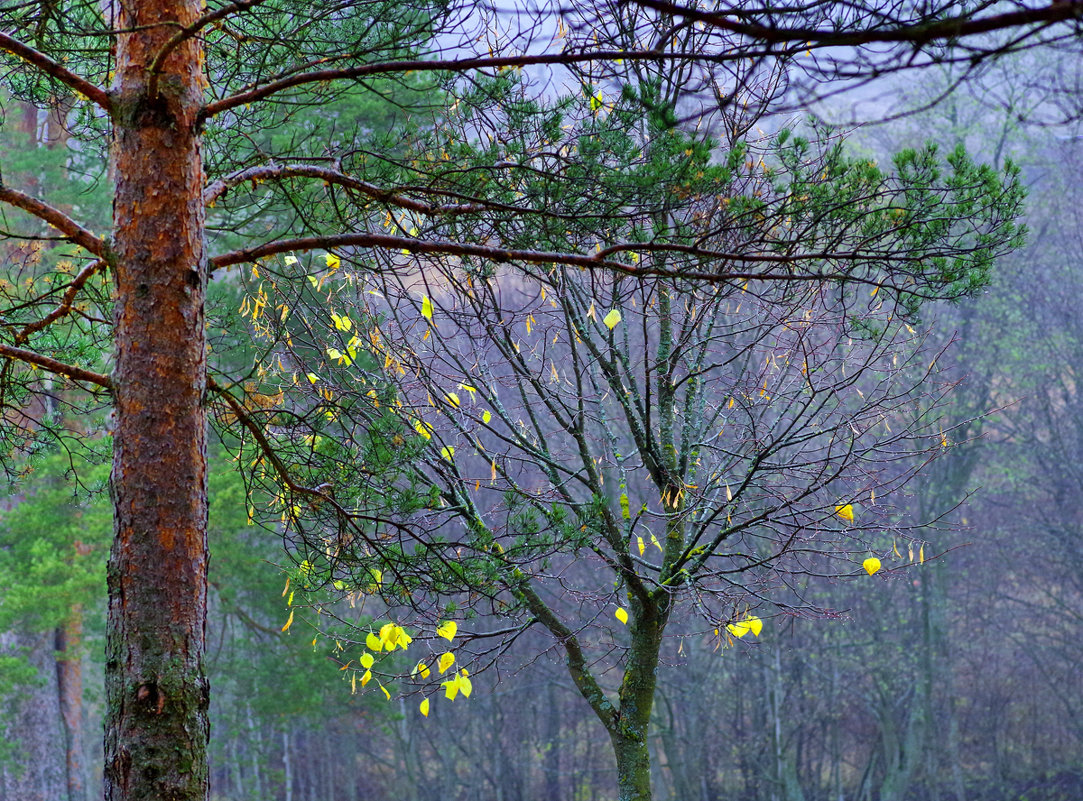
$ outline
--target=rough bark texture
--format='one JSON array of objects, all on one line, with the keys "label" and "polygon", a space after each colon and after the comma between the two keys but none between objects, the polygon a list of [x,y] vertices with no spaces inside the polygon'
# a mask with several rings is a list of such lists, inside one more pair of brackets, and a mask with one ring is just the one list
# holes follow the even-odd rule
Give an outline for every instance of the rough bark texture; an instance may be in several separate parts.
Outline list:
[{"label": "rough bark texture", "polygon": [[622,684],[619,691],[620,708],[618,716],[609,731],[616,759],[619,801],[651,801],[651,762],[648,741],[648,734],[657,680],[657,670],[663,631],[668,620],[669,603],[664,595],[660,597],[651,596],[646,604],[630,597],[632,620],[630,628],[630,646]]},{"label": "rough bark texture", "polygon": [[109,632],[106,673],[109,716],[106,729],[105,798],[111,801],[202,801],[207,797],[208,689],[203,668],[206,603],[206,424],[203,402],[206,380],[204,314],[206,272],[201,194],[203,179],[197,118],[202,84],[200,47],[196,36],[183,43],[164,61],[154,97],[148,67],[168,39],[199,16],[199,0],[123,0],[114,24],[120,32],[116,54],[113,143],[116,360],[113,377],[116,420],[112,482],[115,510],[115,537],[109,565]]}]

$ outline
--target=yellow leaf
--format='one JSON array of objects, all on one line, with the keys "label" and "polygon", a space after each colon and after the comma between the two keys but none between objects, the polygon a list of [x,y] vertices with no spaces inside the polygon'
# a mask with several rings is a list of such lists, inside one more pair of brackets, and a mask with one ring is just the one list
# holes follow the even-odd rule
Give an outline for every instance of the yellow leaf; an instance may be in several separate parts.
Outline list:
[{"label": "yellow leaf", "polygon": [[726,628],[733,635],[739,638],[744,637],[752,628],[749,621],[739,621],[739,622],[728,624]]},{"label": "yellow leaf", "polygon": [[460,399],[456,393],[448,393],[445,397],[448,402],[455,408],[459,408],[461,404],[460,403]]},{"label": "yellow leaf", "polygon": [[284,258],[284,262],[286,266],[289,266],[298,263],[298,259],[293,255],[286,255]]},{"label": "yellow leaf", "polygon": [[622,319],[620,311],[616,309],[612,309],[603,319],[603,322],[611,331]]},{"label": "yellow leaf", "polygon": [[418,664],[412,672],[411,675],[420,675],[422,679],[427,679],[430,674],[430,670],[427,665],[423,662],[419,662]]},{"label": "yellow leaf", "polygon": [[484,410],[482,415],[482,419],[483,423],[488,424],[491,420],[492,417],[490,412],[488,410]]},{"label": "yellow leaf", "polygon": [[440,656],[438,662],[438,667],[441,674],[445,673],[454,663],[455,657],[452,652],[446,652]]},{"label": "yellow leaf", "polygon": [[294,618],[294,610],[291,610],[287,620],[285,624],[280,631],[287,632],[292,625]]},{"label": "yellow leaf", "polygon": [[458,678],[459,689],[464,697],[469,698],[472,692],[472,681],[468,678],[466,670],[464,668]]},{"label": "yellow leaf", "polygon": [[446,621],[436,628],[437,635],[446,639],[451,642],[457,634],[457,623],[454,621]]},{"label": "yellow leaf", "polygon": [[352,321],[348,315],[340,316],[332,312],[331,317],[334,325],[337,330],[345,332],[350,330],[352,327]]},{"label": "yellow leaf", "polygon": [[922,544],[919,549],[919,564],[923,564],[925,560],[924,555],[924,544]]},{"label": "yellow leaf", "polygon": [[637,541],[639,553],[642,557],[645,551],[645,546],[643,538],[641,536],[637,536]]},{"label": "yellow leaf", "polygon": [[445,689],[446,697],[450,700],[454,700],[458,693],[460,688],[459,683],[459,678],[457,675],[453,680],[447,681],[442,683]]},{"label": "yellow leaf", "polygon": [[654,546],[662,553],[663,549],[658,540],[656,536],[652,533],[650,536],[651,544]]},{"label": "yellow leaf", "polygon": [[365,687],[372,677],[371,671],[366,670],[361,679],[361,683],[362,687]]},{"label": "yellow leaf", "polygon": [[426,717],[429,715],[430,703],[429,699],[426,698],[421,701],[419,708],[422,715]]},{"label": "yellow leaf", "polygon": [[864,560],[862,564],[863,567],[870,576],[881,570],[881,560],[875,557],[869,557]]},{"label": "yellow leaf", "polygon": [[431,300],[426,296],[423,297],[421,312],[422,316],[431,321],[433,316],[433,306]]},{"label": "yellow leaf", "polygon": [[373,665],[375,660],[371,653],[366,652],[361,655],[359,661],[361,666],[367,669],[371,668]]},{"label": "yellow leaf", "polygon": [[441,457],[448,461],[452,461],[454,454],[455,450],[453,446],[448,446],[441,449],[440,453]]},{"label": "yellow leaf", "polygon": [[391,700],[391,696],[388,690],[381,683],[380,688],[383,692],[385,696],[386,700],[390,701]]},{"label": "yellow leaf", "polygon": [[378,652],[382,651],[383,644],[380,639],[375,633],[369,632],[366,638],[366,645],[370,650]]},{"label": "yellow leaf", "polygon": [[852,504],[846,504],[844,505],[839,505],[835,507],[835,514],[841,519],[851,523],[854,521],[854,513]]},{"label": "yellow leaf", "polygon": [[308,373],[307,376],[308,380],[313,384],[317,383],[320,379],[316,374],[312,373]]},{"label": "yellow leaf", "polygon": [[754,636],[759,637],[763,627],[763,622],[760,618],[753,616],[749,616],[745,622]]},{"label": "yellow leaf", "polygon": [[628,620],[628,614],[626,610],[622,607],[618,607],[615,612],[615,616],[621,623],[626,625]]},{"label": "yellow leaf", "polygon": [[339,256],[333,253],[328,253],[324,256],[327,267],[333,270],[337,270],[340,266],[340,260]]}]

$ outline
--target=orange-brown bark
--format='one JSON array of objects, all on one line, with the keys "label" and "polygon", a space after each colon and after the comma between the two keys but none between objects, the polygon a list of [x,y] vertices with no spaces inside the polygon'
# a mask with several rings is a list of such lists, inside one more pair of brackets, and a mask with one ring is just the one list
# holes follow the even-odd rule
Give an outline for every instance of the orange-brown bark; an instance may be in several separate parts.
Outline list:
[{"label": "orange-brown bark", "polygon": [[114,801],[199,801],[207,797],[207,687],[203,667],[206,590],[206,422],[203,399],[206,383],[204,301],[206,279],[199,115],[202,85],[200,43],[194,36],[173,49],[153,82],[148,67],[177,30],[199,17],[199,0],[125,0],[119,4],[116,76],[111,96],[114,125],[114,240],[117,301],[115,316],[116,361],[113,376],[116,421],[112,483],[115,508],[115,538],[109,566],[110,620],[106,672],[110,715],[106,735],[105,798]]}]

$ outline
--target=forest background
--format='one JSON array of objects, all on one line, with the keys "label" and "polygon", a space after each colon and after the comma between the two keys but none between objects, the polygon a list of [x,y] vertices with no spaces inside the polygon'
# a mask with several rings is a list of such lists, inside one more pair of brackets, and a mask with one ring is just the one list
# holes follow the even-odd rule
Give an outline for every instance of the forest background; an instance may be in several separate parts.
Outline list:
[{"label": "forest background", "polygon": [[[940,360],[941,380],[959,381],[941,415],[941,454],[894,499],[900,515],[934,523],[915,537],[878,544],[887,570],[872,577],[801,579],[788,613],[766,615],[759,636],[678,637],[667,643],[650,743],[657,797],[779,799],[857,798],[1064,799],[1080,797],[1083,728],[1080,620],[1083,549],[1078,536],[1083,434],[1075,376],[1083,365],[1083,334],[1076,312],[1083,260],[1078,176],[1083,152],[1071,125],[1031,126],[1053,102],[1017,78],[1057,67],[1029,53],[1002,62],[928,110],[855,132],[845,145],[855,157],[887,161],[897,149],[931,139],[948,151],[962,142],[981,160],[1022,165],[1032,232],[1026,248],[999,262],[989,289],[961,303],[928,306],[920,317],[931,344],[951,346]],[[226,442],[215,450],[211,483],[211,613],[208,626],[208,672],[212,685],[212,795],[219,798],[609,798],[613,781],[611,757],[557,658],[548,653],[475,678],[476,693],[420,716],[415,700],[360,691],[293,618],[285,580],[303,578],[283,550],[280,530],[250,524],[251,503]],[[80,465],[78,487],[68,482],[73,464],[63,451],[42,450],[26,463],[3,521],[0,688],[6,714],[0,797],[80,800],[100,794],[104,560],[111,529],[103,470]],[[57,119],[6,97],[3,138],[4,179],[71,193],[69,208],[106,209],[109,202],[93,195],[102,165],[80,164]],[[254,285],[225,282],[212,289],[212,310],[224,345],[251,338],[241,310]],[[410,135],[412,121],[371,99],[351,112],[394,140]],[[926,71],[917,85],[884,89],[916,109],[953,82],[950,68]],[[13,244],[23,279],[39,262],[58,267],[64,256]],[[528,656],[546,650],[526,633],[515,646]],[[814,109],[823,116],[843,117],[837,102]],[[287,124],[275,135],[297,137]]]}]

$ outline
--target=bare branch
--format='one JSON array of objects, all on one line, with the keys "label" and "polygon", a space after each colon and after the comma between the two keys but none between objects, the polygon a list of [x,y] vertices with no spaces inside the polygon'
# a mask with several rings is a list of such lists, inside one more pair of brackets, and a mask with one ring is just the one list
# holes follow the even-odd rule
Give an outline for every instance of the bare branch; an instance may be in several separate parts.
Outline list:
[{"label": "bare branch", "polygon": [[307,177],[357,190],[377,200],[399,207],[425,214],[440,215],[483,212],[492,209],[491,204],[479,203],[433,205],[403,197],[399,192],[382,188],[329,168],[302,164],[285,164],[281,165],[266,165],[239,170],[206,186],[203,197],[205,204],[212,205],[232,188],[248,181],[280,180],[295,177]]},{"label": "bare branch", "polygon": [[703,11],[668,0],[633,0],[637,5],[710,25],[720,29],[766,43],[800,43],[803,49],[809,44],[822,47],[849,46],[877,43],[906,43],[923,44],[1031,26],[1042,28],[1059,23],[1083,20],[1083,4],[1069,0],[1057,0],[1041,8],[1024,9],[977,18],[965,14],[931,22],[903,23],[859,30],[830,30],[796,27],[772,27],[740,20],[722,13]]},{"label": "bare branch", "polygon": [[62,212],[38,199],[19,191],[0,185],[0,202],[5,202],[39,218],[64,234],[68,239],[101,259],[108,260],[108,248],[105,241],[80,225]]},{"label": "bare branch", "polygon": [[618,49],[531,55],[482,57],[451,60],[409,60],[364,64],[349,68],[320,70],[288,76],[260,86],[256,86],[204,106],[201,117],[206,119],[229,109],[253,103],[290,88],[321,82],[362,78],[370,76],[422,72],[463,72],[475,70],[524,67],[542,65],[567,65],[591,62],[634,61],[649,61],[717,63],[750,58],[747,50],[737,53],[667,52],[656,50],[622,50]]},{"label": "bare branch", "polygon": [[73,73],[65,67],[37,50],[0,31],[0,50],[4,50],[22,59],[48,75],[64,84],[80,95],[93,102],[110,114],[112,110],[112,102],[107,92],[83,78]]},{"label": "bare branch", "polygon": [[53,359],[31,351],[6,345],[0,343],[0,358],[16,360],[39,367],[49,372],[69,378],[76,381],[93,383],[107,390],[112,390],[112,381],[109,376],[97,373]]},{"label": "bare branch", "polygon": [[16,334],[15,341],[18,345],[26,343],[32,333],[42,330],[56,320],[70,313],[74,301],[79,291],[91,277],[100,271],[106,264],[105,260],[98,259],[84,267],[70,282],[57,306],[42,318],[25,326]]}]

